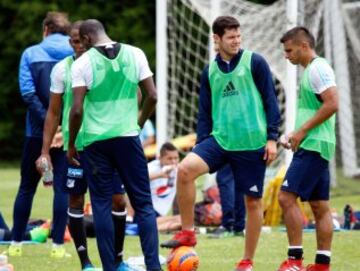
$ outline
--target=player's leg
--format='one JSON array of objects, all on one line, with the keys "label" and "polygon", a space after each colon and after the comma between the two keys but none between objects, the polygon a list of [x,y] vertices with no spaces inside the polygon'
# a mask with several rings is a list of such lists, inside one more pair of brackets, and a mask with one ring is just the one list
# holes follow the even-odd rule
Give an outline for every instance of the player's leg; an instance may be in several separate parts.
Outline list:
[{"label": "player's leg", "polygon": [[109,155],[116,150],[108,139],[103,141],[93,143],[85,148],[84,155],[84,168],[88,180],[96,234],[97,244],[103,268],[104,271],[115,271],[116,269],[114,254],[114,228],[111,211],[112,207],[113,185],[113,174],[114,170]]},{"label": "player's leg", "polygon": [[303,249],[302,242],[303,216],[297,202],[297,198],[299,197],[303,200],[309,200],[316,186],[320,179],[319,172],[321,173],[325,165],[320,163],[319,162],[319,153],[314,152],[301,149],[296,152],[285,176],[279,195],[279,202],[284,214],[284,220],[287,230],[289,244],[288,251],[288,259],[281,264],[279,271],[286,270],[290,268],[302,268]]},{"label": "player's leg", "polygon": [[170,240],[166,241],[161,244],[162,247],[171,248],[179,247],[183,245],[188,246],[196,246],[196,239],[194,229],[194,208],[196,193],[196,189],[195,182],[196,178],[205,173],[210,172],[215,172],[225,164],[225,152],[218,144],[213,137],[209,137],[194,147],[192,151],[182,160],[178,167],[177,182],[177,195],[176,195],[181,217],[182,227],[182,231],[178,233]]},{"label": "player's leg", "polygon": [[65,170],[66,166],[65,153],[62,149],[57,149],[53,148],[50,152],[51,158],[52,160],[54,177],[53,184],[54,195],[53,204],[53,214],[52,233],[53,247],[51,252],[51,256],[57,258],[61,258],[66,256],[64,245],[64,235],[66,227],[68,215],[67,215],[69,196],[63,189],[63,185]]},{"label": "player's leg", "polygon": [[228,152],[230,163],[234,176],[236,193],[245,194],[245,202],[247,218],[246,223],[245,248],[243,258],[237,266],[236,270],[240,271],[247,270],[252,270],[252,261],[254,257],[262,226],[263,219],[262,200],[261,202],[266,165],[263,159],[264,151],[262,147],[261,149],[252,151],[246,151]]},{"label": "player's leg", "polygon": [[235,200],[234,209],[234,224],[233,229],[235,237],[236,236],[244,236],[243,232],[245,227],[245,223],[246,211],[244,194],[242,193],[234,193]]},{"label": "player's leg", "polygon": [[21,256],[21,248],[19,244],[23,238],[27,223],[29,219],[33,201],[34,194],[35,194],[38,183],[40,179],[40,175],[37,171],[35,166],[35,162],[41,151],[42,142],[41,138],[31,138],[27,137],[25,139],[23,151],[22,155],[21,168],[21,177],[19,189],[14,203],[13,216],[12,239],[13,243],[9,248],[9,254],[12,256]]},{"label": "player's leg", "polygon": [[149,177],[147,167],[147,163],[140,141],[138,137],[124,137],[113,140],[114,145],[113,150],[113,159],[120,177],[124,184],[128,196],[136,214],[142,250],[145,258],[145,263],[148,270],[161,270],[161,269],[158,257],[158,235],[155,212],[153,208],[151,197]]},{"label": "player's leg", "polygon": [[333,228],[332,217],[329,202],[330,176],[328,166],[326,166],[323,170],[321,177],[316,186],[309,200],[310,205],[314,214],[315,219],[317,243],[317,251],[315,259],[315,269],[325,271],[330,270],[331,250],[331,246],[333,234]]},{"label": "player's leg", "polygon": [[85,195],[88,186],[85,174],[83,168],[83,163],[82,158],[83,154],[81,151],[79,160],[81,165],[80,167],[71,165],[66,162],[66,168],[63,180],[63,188],[65,192],[69,193],[68,225],[70,233],[74,242],[75,247],[83,270],[91,270],[93,267],[88,255],[88,250],[86,234],[84,223],[84,211]]},{"label": "player's leg", "polygon": [[221,205],[222,215],[222,219],[221,226],[215,231],[211,237],[216,238],[220,238],[232,235],[233,234],[234,218],[234,206],[235,202],[234,195],[235,197],[234,188],[234,179],[230,165],[226,165],[217,171],[216,180],[219,189]]},{"label": "player's leg", "polygon": [[115,261],[117,265],[123,262],[123,251],[125,235],[126,221],[126,217],[127,213],[126,208],[125,192],[122,181],[121,181],[119,176],[117,172],[114,175],[114,194],[112,198],[112,217],[114,225],[115,247]]}]

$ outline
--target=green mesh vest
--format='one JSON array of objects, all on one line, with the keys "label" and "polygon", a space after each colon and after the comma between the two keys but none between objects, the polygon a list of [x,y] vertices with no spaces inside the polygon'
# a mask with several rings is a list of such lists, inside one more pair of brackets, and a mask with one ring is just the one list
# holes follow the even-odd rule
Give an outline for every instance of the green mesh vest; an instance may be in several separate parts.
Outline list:
[{"label": "green mesh vest", "polygon": [[133,48],[129,45],[121,44],[120,51],[115,59],[109,59],[103,55],[94,48],[90,49],[87,53],[91,62],[93,78],[93,83],[86,96],[86,110],[84,110],[83,124],[84,132],[84,147],[96,141],[104,140],[125,135],[134,131],[138,132],[140,129],[137,122],[138,118],[138,103],[137,98],[138,76],[138,69]]},{"label": "green mesh vest", "polygon": [[[313,129],[309,131],[307,135],[300,145],[301,148],[308,150],[319,152],[322,157],[327,160],[330,160],[333,156],[335,152],[336,139],[335,134],[335,113],[333,116],[318,126]],[[309,73],[309,69],[315,62],[320,61],[327,61],[322,58],[316,58],[305,68],[303,76],[300,85],[300,90],[297,109],[296,129],[298,129],[306,122],[316,114],[322,104],[317,98],[311,86],[310,82]]]},{"label": "green mesh vest", "polygon": [[216,61],[211,62],[209,68],[209,79],[211,91],[212,103],[212,113],[213,127],[212,134],[220,146],[226,150],[235,151],[254,150],[265,146],[267,138],[267,124],[261,96],[253,80],[251,70],[251,64],[252,52],[245,49],[238,64],[232,72],[228,73],[223,73],[219,68]]},{"label": "green mesh vest", "polygon": [[[63,97],[63,106],[62,127],[62,131],[64,144],[64,148],[65,152],[68,148],[69,138],[69,114],[72,106],[73,100],[72,88],[71,83],[71,65],[73,64],[74,60],[73,61],[73,56],[70,56],[65,59],[66,62],[65,69],[64,88],[65,86]],[[81,127],[76,138],[75,145],[78,151],[82,151],[83,149],[83,131],[82,127]]]}]

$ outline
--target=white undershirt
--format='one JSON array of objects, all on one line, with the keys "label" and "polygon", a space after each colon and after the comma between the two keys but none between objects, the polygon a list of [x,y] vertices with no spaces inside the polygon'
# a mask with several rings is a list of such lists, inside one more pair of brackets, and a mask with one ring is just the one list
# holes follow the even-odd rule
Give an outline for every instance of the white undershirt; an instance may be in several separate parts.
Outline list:
[{"label": "white undershirt", "polygon": [[[72,87],[82,87],[86,86],[87,89],[91,89],[93,77],[92,72],[91,64],[88,53],[84,53],[83,55],[74,62],[71,69]],[[143,51],[136,47],[131,46],[134,51],[135,55],[136,63],[138,66],[138,70],[139,71],[138,78],[139,82],[154,75],[150,69],[147,59]],[[104,46],[114,44],[114,41],[109,43],[102,44],[98,46]]]},{"label": "white undershirt", "polygon": [[310,84],[315,94],[320,94],[322,93],[329,88],[332,87],[336,86],[334,71],[330,65],[324,61],[317,61],[317,59],[314,59],[309,68],[309,76]]}]

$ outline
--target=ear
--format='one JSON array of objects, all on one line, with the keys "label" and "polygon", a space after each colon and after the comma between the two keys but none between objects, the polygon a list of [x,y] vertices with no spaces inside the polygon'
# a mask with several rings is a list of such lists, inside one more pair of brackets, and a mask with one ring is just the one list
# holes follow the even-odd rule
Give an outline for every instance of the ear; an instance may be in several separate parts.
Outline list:
[{"label": "ear", "polygon": [[43,38],[47,37],[49,35],[49,31],[48,26],[44,26],[43,31]]},{"label": "ear", "polygon": [[219,43],[221,39],[219,35],[217,34],[213,34],[213,39],[216,44],[218,44]]}]

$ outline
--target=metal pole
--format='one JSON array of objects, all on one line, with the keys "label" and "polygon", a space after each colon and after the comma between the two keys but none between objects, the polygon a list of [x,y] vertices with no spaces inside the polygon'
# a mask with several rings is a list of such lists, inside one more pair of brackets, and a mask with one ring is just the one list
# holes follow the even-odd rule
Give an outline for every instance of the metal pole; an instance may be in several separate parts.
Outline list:
[{"label": "metal pole", "polygon": [[156,81],[158,97],[158,100],[156,108],[156,128],[157,132],[156,136],[157,150],[159,151],[161,145],[167,141],[168,137],[167,133],[168,107],[167,90],[168,92],[167,83],[167,76],[168,72],[167,65],[168,64],[167,59],[167,0],[157,0],[156,3]]},{"label": "metal pole", "polygon": [[[288,134],[293,131],[295,126],[296,110],[297,88],[297,67],[288,61],[287,60],[286,69],[286,81],[285,92],[286,96],[285,111],[285,134]],[[286,4],[287,24],[287,29],[291,29],[297,25],[298,13],[298,0],[287,0]],[[287,167],[290,163],[292,158],[292,152],[286,149],[285,158],[285,163]]]}]

